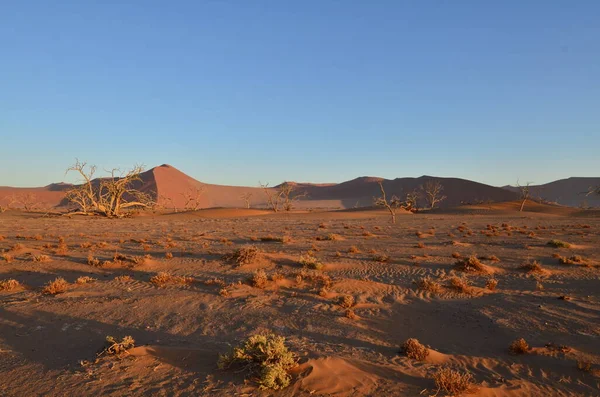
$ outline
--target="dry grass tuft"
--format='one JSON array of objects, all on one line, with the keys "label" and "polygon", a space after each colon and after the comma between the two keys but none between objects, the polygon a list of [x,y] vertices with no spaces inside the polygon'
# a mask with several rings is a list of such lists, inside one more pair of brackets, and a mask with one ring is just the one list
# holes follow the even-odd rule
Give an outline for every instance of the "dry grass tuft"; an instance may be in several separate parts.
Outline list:
[{"label": "dry grass tuft", "polygon": [[497,287],[498,283],[498,280],[494,278],[491,278],[487,280],[486,284],[486,288],[491,291],[495,291]]},{"label": "dry grass tuft", "polygon": [[426,359],[429,354],[429,350],[426,346],[422,344],[415,338],[409,338],[402,344],[401,349],[401,353],[412,359],[419,360],[421,361]]},{"label": "dry grass tuft", "polygon": [[587,361],[579,361],[578,359],[577,363],[577,367],[580,371],[587,372],[591,372],[592,363]]},{"label": "dry grass tuft", "polygon": [[22,288],[22,286],[17,280],[13,279],[6,279],[4,280],[0,280],[0,291],[10,291]]},{"label": "dry grass tuft", "polygon": [[251,279],[251,285],[255,287],[256,288],[263,289],[267,286],[268,277],[266,273],[263,269],[258,269],[260,270],[255,271]]},{"label": "dry grass tuft", "polygon": [[559,256],[559,263],[562,264],[570,265],[581,264],[585,264],[585,260],[582,256],[578,255],[574,255],[570,257],[563,257]]},{"label": "dry grass tuft", "polygon": [[571,244],[570,243],[555,239],[551,239],[547,244],[548,245],[557,248],[570,248],[571,246]]},{"label": "dry grass tuft", "polygon": [[299,263],[304,267],[315,270],[322,270],[324,266],[324,264],[320,262],[317,258],[311,255],[302,255],[301,257],[300,255]]},{"label": "dry grass tuft", "polygon": [[112,336],[107,336],[106,338],[105,347],[96,355],[99,357],[103,355],[118,355],[126,352],[131,349],[135,347],[135,340],[130,336],[125,336],[119,341]]},{"label": "dry grass tuft", "polygon": [[382,263],[389,262],[390,258],[388,255],[384,254],[374,254],[372,258],[373,260],[374,261]]},{"label": "dry grass tuft", "polygon": [[355,246],[351,246],[348,250],[348,253],[353,254],[357,254],[361,252],[360,249]]},{"label": "dry grass tuft", "polygon": [[194,279],[191,277],[179,276],[175,276],[170,274],[166,272],[160,272],[154,276],[149,279],[151,283],[161,287],[167,284],[180,284],[178,285],[190,284],[194,282]]},{"label": "dry grass tuft", "polygon": [[473,289],[469,284],[467,279],[461,277],[455,276],[454,276],[449,279],[449,287],[456,290],[461,293],[469,294],[473,294]]},{"label": "dry grass tuft", "polygon": [[462,259],[457,261],[455,265],[456,269],[461,271],[473,273],[489,273],[485,266],[479,260],[475,255],[472,255],[468,258]]},{"label": "dry grass tuft", "polygon": [[114,280],[120,282],[128,282],[133,280],[133,278],[129,275],[119,275],[121,276],[116,276]]},{"label": "dry grass tuft", "polygon": [[329,234],[321,236],[317,236],[316,239],[318,241],[338,241],[343,239],[342,237],[338,235],[333,233],[329,233]]},{"label": "dry grass tuft", "polygon": [[528,273],[529,274],[537,274],[544,273],[544,269],[543,268],[539,262],[534,260],[523,264],[518,268]]},{"label": "dry grass tuft", "polygon": [[439,369],[433,376],[437,390],[436,396],[441,391],[443,391],[449,395],[456,396],[469,391],[474,387],[472,374],[468,372],[461,373],[463,372],[446,367]]},{"label": "dry grass tuft", "polygon": [[442,291],[442,287],[441,284],[429,276],[426,276],[414,282],[416,284],[418,289],[428,292],[433,293],[438,293]]},{"label": "dry grass tuft", "polygon": [[225,256],[226,260],[234,261],[238,266],[241,266],[253,263],[260,256],[261,250],[257,246],[253,245],[245,245],[234,252]]},{"label": "dry grass tuft", "polygon": [[67,291],[68,285],[67,281],[63,278],[59,277],[54,280],[50,282],[48,282],[44,288],[43,287],[42,293],[52,295],[63,293]]},{"label": "dry grass tuft", "polygon": [[34,255],[32,256],[32,260],[35,262],[47,262],[51,261],[51,258],[47,255],[41,254],[39,255]]},{"label": "dry grass tuft", "polygon": [[338,298],[338,304],[343,308],[349,309],[355,305],[355,300],[353,296],[351,295],[345,295]]},{"label": "dry grass tuft", "polygon": [[524,338],[518,338],[510,344],[509,348],[509,352],[512,354],[518,355],[519,354],[523,354],[527,353],[530,349],[530,347]]},{"label": "dry grass tuft", "polygon": [[459,259],[463,256],[458,252],[454,252],[451,254],[452,258],[457,259]]},{"label": "dry grass tuft", "polygon": [[357,316],[352,308],[348,308],[345,313],[345,317],[351,320],[354,320],[358,319],[358,316]]},{"label": "dry grass tuft", "polygon": [[83,276],[76,279],[76,284],[86,284],[91,283],[97,281],[97,279],[87,276]]},{"label": "dry grass tuft", "polygon": [[173,254],[170,252],[166,252],[165,255],[165,259],[169,260],[173,258]]},{"label": "dry grass tuft", "polygon": [[8,253],[4,253],[3,255],[2,253],[2,257],[7,263],[11,263],[14,259],[14,256]]}]

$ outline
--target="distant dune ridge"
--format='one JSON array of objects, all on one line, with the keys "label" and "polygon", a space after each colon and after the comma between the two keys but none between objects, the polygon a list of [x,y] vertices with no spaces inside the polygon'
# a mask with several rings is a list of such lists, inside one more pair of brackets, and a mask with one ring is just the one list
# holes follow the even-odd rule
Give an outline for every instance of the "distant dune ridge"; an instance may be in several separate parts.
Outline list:
[{"label": "distant dune ridge", "polygon": [[[391,180],[375,177],[360,177],[346,182],[329,184],[293,183],[297,193],[307,193],[294,206],[299,209],[315,208],[330,209],[344,209],[373,206],[373,197],[380,195],[378,182],[382,182],[388,196],[395,195],[404,198],[407,193],[421,186],[430,180],[438,180],[444,187],[442,194],[448,197],[438,205],[442,208],[454,207],[464,204],[472,204],[511,201],[519,198],[518,188],[507,186],[501,188],[463,179],[423,176],[416,178],[398,178]],[[263,208],[267,205],[264,190],[258,187],[229,186],[203,183],[191,177],[172,166],[164,164],[143,172],[138,188],[143,192],[151,194],[158,204],[167,208],[184,208],[187,200],[186,196],[195,195],[198,190],[202,190],[199,200],[199,208],[227,207],[246,207],[243,195],[248,195],[251,208]],[[584,201],[590,206],[600,206],[600,197],[581,195],[591,186],[600,185],[600,178],[570,178],[543,185],[531,187],[533,199],[539,197],[565,205],[580,206]],[[0,187],[0,204],[6,206],[13,200],[13,207],[24,207],[17,201],[30,200],[40,207],[57,207],[65,204],[64,194],[72,185],[64,183],[55,183],[44,187],[26,188]],[[426,202],[422,198],[419,206],[424,207]]]},{"label": "distant dune ridge", "polygon": [[[530,188],[531,197],[536,199],[541,198],[549,202],[575,207],[600,207],[600,195],[594,194],[585,194],[595,187],[600,186],[600,177],[572,177],[563,179],[540,185],[531,185]],[[503,186],[504,189],[514,192],[519,192],[519,188],[514,186]]]}]

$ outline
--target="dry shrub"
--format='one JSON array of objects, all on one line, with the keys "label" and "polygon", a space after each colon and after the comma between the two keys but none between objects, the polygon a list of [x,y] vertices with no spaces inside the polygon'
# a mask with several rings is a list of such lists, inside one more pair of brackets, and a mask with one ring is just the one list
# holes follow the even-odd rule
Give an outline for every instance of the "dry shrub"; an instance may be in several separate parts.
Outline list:
[{"label": "dry shrub", "polygon": [[456,276],[454,276],[449,279],[449,287],[458,291],[461,293],[470,294],[473,292],[473,288],[469,285],[468,280],[464,278]]},{"label": "dry shrub", "polygon": [[133,280],[131,276],[129,275],[122,275],[115,277],[115,281],[122,282],[128,282]]},{"label": "dry shrub", "polygon": [[260,241],[265,242],[276,242],[287,243],[291,243],[292,241],[291,237],[285,235],[281,237],[276,237],[272,235],[266,235],[268,236],[260,237]]},{"label": "dry shrub", "polygon": [[461,271],[473,273],[488,273],[488,270],[486,268],[479,260],[475,255],[472,255],[468,258],[462,259],[457,261],[455,265],[456,269]]},{"label": "dry shrub", "polygon": [[571,244],[570,243],[555,239],[551,239],[547,244],[548,245],[557,248],[570,248],[571,246]]},{"label": "dry shrub", "polygon": [[166,252],[165,255],[165,259],[169,260],[173,258],[173,254],[170,252]]},{"label": "dry shrub", "polygon": [[442,391],[454,396],[467,392],[473,388],[473,377],[471,373],[467,372],[461,373],[463,372],[446,367],[444,367],[435,372],[433,376],[437,390],[436,394]]},{"label": "dry shrub", "polygon": [[582,256],[578,255],[574,255],[570,257],[560,257],[559,255],[559,263],[568,265],[583,264],[585,263],[585,259]]},{"label": "dry shrub", "polygon": [[253,263],[260,255],[261,250],[257,246],[253,245],[245,245],[234,252],[225,256],[225,259],[235,262],[239,266]]},{"label": "dry shrub", "polygon": [[219,295],[224,297],[228,297],[230,295],[229,291],[225,288],[223,288],[219,290]]},{"label": "dry shrub", "polygon": [[416,338],[409,338],[402,344],[401,349],[401,353],[412,359],[423,361],[429,354],[429,349],[418,341]]},{"label": "dry shrub", "polygon": [[317,236],[316,239],[318,241],[335,241],[342,240],[342,237],[338,235],[333,233],[329,233],[329,234],[321,236]]},{"label": "dry shrub", "polygon": [[83,276],[76,279],[76,284],[84,284],[91,283],[97,281],[97,279],[87,276]]},{"label": "dry shrub", "polygon": [[458,252],[454,252],[451,254],[452,258],[457,259],[461,258],[463,256]]},{"label": "dry shrub", "polygon": [[134,256],[128,259],[136,265],[139,266],[141,266],[147,263],[147,261],[151,259],[151,255],[147,255],[143,256]]},{"label": "dry shrub", "polygon": [[322,270],[324,266],[317,258],[311,255],[302,255],[301,257],[300,255],[299,263],[304,267],[315,270]]},{"label": "dry shrub", "polygon": [[318,226],[318,228],[325,229],[328,227],[326,223],[322,222],[324,223],[320,223]]},{"label": "dry shrub", "polygon": [[487,280],[486,284],[486,288],[491,291],[497,290],[496,289],[498,284],[498,280],[494,278],[491,278]]},{"label": "dry shrub", "polygon": [[497,256],[493,255],[481,255],[483,256],[478,256],[478,259],[483,260],[487,260],[495,262],[499,262],[500,260]]},{"label": "dry shrub", "polygon": [[150,282],[158,286],[163,286],[167,284],[190,284],[195,280],[191,277],[179,276],[175,276],[170,274],[166,272],[160,272],[154,276],[150,278]]},{"label": "dry shrub", "polygon": [[84,242],[80,244],[80,248],[87,249],[91,247],[92,245],[92,243],[90,242]]},{"label": "dry shrub", "polygon": [[4,253],[2,256],[2,257],[7,263],[11,263],[14,259],[14,256],[8,253]]},{"label": "dry shrub", "polygon": [[274,282],[284,279],[285,277],[282,273],[276,272],[275,272],[270,275],[270,279]]},{"label": "dry shrub", "polygon": [[388,255],[384,254],[375,254],[372,259],[377,262],[384,263],[384,262],[388,262],[390,259],[390,257]]},{"label": "dry shrub", "polygon": [[87,264],[95,267],[99,267],[101,266],[101,262],[98,258],[94,257],[92,253],[90,253],[87,258]]},{"label": "dry shrub", "polygon": [[68,285],[67,281],[63,278],[59,277],[54,280],[47,283],[45,287],[43,288],[42,293],[47,294],[54,295],[66,292]]},{"label": "dry shrub", "polygon": [[255,288],[263,289],[266,287],[268,279],[266,272],[262,269],[258,269],[260,270],[255,271],[252,276],[251,281],[252,286],[257,287]]},{"label": "dry shrub", "polygon": [[130,336],[125,336],[119,341],[112,336],[106,336],[105,347],[96,355],[99,357],[103,355],[118,355],[127,351],[135,347],[135,340]]},{"label": "dry shrub", "polygon": [[441,284],[429,276],[428,276],[421,278],[414,283],[416,284],[418,289],[428,292],[433,293],[437,293],[441,292],[442,288]]},{"label": "dry shrub", "polygon": [[10,251],[20,251],[26,248],[25,247],[23,244],[19,243],[15,244],[10,248]]},{"label": "dry shrub", "polygon": [[288,371],[297,365],[297,356],[286,347],[285,342],[285,338],[271,333],[259,334],[250,336],[244,343],[239,346],[234,348],[232,352],[219,356],[218,365],[219,369],[227,369],[233,366],[241,367],[243,370],[248,371],[251,376],[257,378],[260,389],[271,389],[278,390],[289,386],[291,379]]},{"label": "dry shrub", "polygon": [[47,255],[41,254],[39,255],[34,255],[32,256],[32,260],[35,262],[48,262],[51,260],[49,256]]},{"label": "dry shrub", "polygon": [[353,296],[351,295],[345,295],[338,298],[338,304],[343,308],[349,309],[355,305],[355,300]]},{"label": "dry shrub", "polygon": [[0,280],[0,291],[10,291],[18,289],[20,289],[22,286],[17,280],[13,279],[6,279],[4,280]]},{"label": "dry shrub", "polygon": [[425,248],[425,244],[422,242],[418,242],[417,246],[415,247],[418,248]]},{"label": "dry shrub", "polygon": [[345,313],[345,317],[352,320],[356,320],[358,317],[355,313],[353,309],[349,308],[350,309],[347,309]]},{"label": "dry shrub", "polygon": [[528,273],[529,274],[540,273],[544,273],[544,269],[538,261],[534,260],[523,264],[518,268]]},{"label": "dry shrub", "polygon": [[527,353],[530,349],[530,347],[524,338],[518,338],[510,344],[509,348],[509,352],[512,354],[518,355],[519,354],[523,354]]},{"label": "dry shrub", "polygon": [[351,246],[348,250],[348,253],[355,254],[357,254],[361,252],[360,249],[355,246]]},{"label": "dry shrub", "polygon": [[581,371],[587,372],[591,372],[591,368],[592,366],[591,362],[586,361],[582,361],[578,360],[577,363],[577,368]]}]

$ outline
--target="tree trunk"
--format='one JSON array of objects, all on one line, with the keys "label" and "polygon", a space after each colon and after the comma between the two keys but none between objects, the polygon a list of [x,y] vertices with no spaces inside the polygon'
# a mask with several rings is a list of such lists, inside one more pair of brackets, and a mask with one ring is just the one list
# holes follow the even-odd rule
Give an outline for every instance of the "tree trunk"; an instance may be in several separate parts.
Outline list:
[{"label": "tree trunk", "polygon": [[522,212],[527,199],[524,199],[521,204],[519,212]]}]

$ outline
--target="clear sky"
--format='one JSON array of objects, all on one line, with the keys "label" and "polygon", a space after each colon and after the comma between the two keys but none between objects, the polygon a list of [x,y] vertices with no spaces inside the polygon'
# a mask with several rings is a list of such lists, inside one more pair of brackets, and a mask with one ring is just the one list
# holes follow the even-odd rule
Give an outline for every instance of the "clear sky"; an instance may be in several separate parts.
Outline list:
[{"label": "clear sky", "polygon": [[0,2],[0,185],[36,186],[69,179],[63,172],[77,157],[104,168],[142,163],[149,167],[169,163],[203,182],[255,186],[259,180],[273,184],[285,181],[338,182],[365,175],[389,178],[426,175],[461,177],[495,185],[514,184],[517,180],[541,183],[570,176],[600,176],[600,0],[409,1],[248,0],[128,1],[49,1],[7,0]]}]

